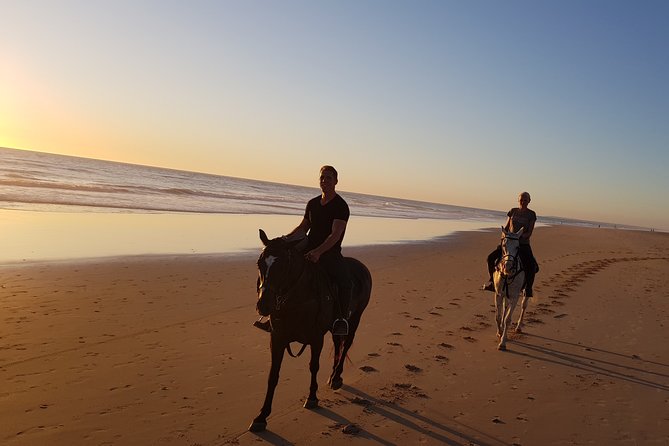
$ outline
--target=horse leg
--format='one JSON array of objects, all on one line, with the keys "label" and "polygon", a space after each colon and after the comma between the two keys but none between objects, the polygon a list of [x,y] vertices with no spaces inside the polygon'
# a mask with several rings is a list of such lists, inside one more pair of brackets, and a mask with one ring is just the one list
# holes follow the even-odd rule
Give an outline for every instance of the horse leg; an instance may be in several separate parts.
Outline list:
[{"label": "horse leg", "polygon": [[320,340],[311,344],[311,358],[309,366],[311,374],[310,392],[308,397],[303,406],[308,409],[313,409],[318,407],[317,390],[318,390],[317,375],[319,368],[320,357],[323,345],[323,339],[321,336]]},{"label": "horse leg", "polygon": [[340,354],[343,348],[343,344],[340,341],[342,337],[332,335],[332,339],[334,347],[334,354],[332,371],[330,376],[328,380],[328,385],[332,388],[334,388],[333,383],[333,378],[335,377],[337,368],[339,362]]},{"label": "horse leg", "polygon": [[508,331],[508,327],[514,310],[517,303],[518,297],[505,299],[505,303],[504,314],[502,324],[502,333],[498,347],[498,350],[502,351],[506,350],[506,344]]},{"label": "horse leg", "polygon": [[249,427],[249,431],[256,432],[264,431],[267,425],[267,418],[271,412],[272,403],[275,390],[278,383],[280,369],[284,354],[285,346],[283,343],[278,343],[273,340],[271,342],[271,365],[268,379],[268,383],[266,395],[263,405],[258,416],[253,421]]},{"label": "horse leg", "polygon": [[496,291],[495,300],[496,320],[497,334],[496,332],[497,338],[501,338],[503,329],[502,325],[504,309],[504,298],[501,293]]},{"label": "horse leg", "polygon": [[344,338],[342,343],[341,337],[333,337],[335,344],[335,351],[340,353],[335,355],[335,365],[328,382],[330,386],[333,390],[337,390],[341,388],[343,384],[343,380],[341,376],[343,372],[344,365],[347,355],[347,353],[352,345],[355,335],[354,329],[349,331],[349,335]]},{"label": "horse leg", "polygon": [[529,297],[524,294],[523,292],[521,307],[520,315],[517,322],[515,331],[518,333],[522,333],[522,329],[524,316],[529,302]]}]

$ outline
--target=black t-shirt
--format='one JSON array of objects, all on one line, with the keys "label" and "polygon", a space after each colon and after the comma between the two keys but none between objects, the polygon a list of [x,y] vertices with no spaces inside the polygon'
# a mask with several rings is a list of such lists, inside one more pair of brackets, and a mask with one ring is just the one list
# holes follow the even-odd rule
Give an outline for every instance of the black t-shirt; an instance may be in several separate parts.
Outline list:
[{"label": "black t-shirt", "polygon": [[[307,205],[304,216],[310,223],[310,229],[308,235],[309,249],[313,249],[321,245],[332,232],[332,227],[334,219],[348,221],[350,214],[349,208],[346,202],[340,195],[336,195],[332,200],[325,205],[321,205],[321,195],[310,200]],[[327,253],[334,252],[341,253],[341,244],[344,237],[345,230],[338,241]]]},{"label": "black t-shirt", "polygon": [[[506,214],[511,219],[509,228],[511,232],[518,232],[522,226],[526,231],[530,228],[533,223],[536,222],[537,218],[536,213],[529,209],[523,210],[520,208],[513,208]],[[529,237],[524,233],[520,240],[520,244],[529,244]]]}]

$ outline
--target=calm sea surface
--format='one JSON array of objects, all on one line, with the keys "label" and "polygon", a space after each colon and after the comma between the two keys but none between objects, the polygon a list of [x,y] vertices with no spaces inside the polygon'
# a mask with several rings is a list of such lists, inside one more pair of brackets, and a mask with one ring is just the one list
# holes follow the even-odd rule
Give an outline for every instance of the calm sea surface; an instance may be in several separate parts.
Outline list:
[{"label": "calm sea surface", "polygon": [[[0,262],[139,254],[236,253],[259,249],[258,228],[264,228],[271,237],[291,231],[299,222],[307,200],[319,194],[319,189],[183,171],[11,149],[0,148],[0,238],[3,248],[0,252]],[[347,230],[345,246],[423,240],[462,231],[495,227],[503,223],[505,216],[502,212],[352,193],[341,191],[351,209],[352,219]],[[543,224],[561,223],[587,225],[594,223],[541,218]]]}]

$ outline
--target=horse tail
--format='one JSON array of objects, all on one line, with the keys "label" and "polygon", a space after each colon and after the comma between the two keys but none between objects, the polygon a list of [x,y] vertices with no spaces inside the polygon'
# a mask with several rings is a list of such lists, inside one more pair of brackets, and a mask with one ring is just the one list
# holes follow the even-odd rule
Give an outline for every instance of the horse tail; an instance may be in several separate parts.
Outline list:
[{"label": "horse tail", "polygon": [[363,263],[356,259],[347,256],[345,259],[349,266],[350,271],[357,285],[358,303],[360,310],[360,314],[365,309],[370,299],[372,287],[372,277],[370,271]]},{"label": "horse tail", "polygon": [[339,364],[341,359],[341,355],[344,350],[345,340],[344,336],[339,339],[339,344],[333,353],[335,354],[334,360],[336,364]]}]

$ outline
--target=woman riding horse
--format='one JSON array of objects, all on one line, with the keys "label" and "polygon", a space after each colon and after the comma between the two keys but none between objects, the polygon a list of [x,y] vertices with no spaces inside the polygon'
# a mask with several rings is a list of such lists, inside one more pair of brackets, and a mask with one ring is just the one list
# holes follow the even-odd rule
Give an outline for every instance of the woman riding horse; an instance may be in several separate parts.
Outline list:
[{"label": "woman riding horse", "polygon": [[[525,289],[525,294],[528,298],[533,296],[533,284],[535,275],[539,268],[530,245],[530,240],[535,224],[537,218],[535,212],[528,208],[531,199],[529,192],[521,192],[518,197],[520,207],[511,209],[507,214],[507,220],[503,230],[515,233],[522,228],[524,229],[520,240],[519,255],[524,266],[526,280]],[[484,285],[482,289],[490,291],[495,291],[493,281],[493,274],[500,258],[502,250],[500,245],[488,256],[487,260],[489,275],[489,280]]]}]

